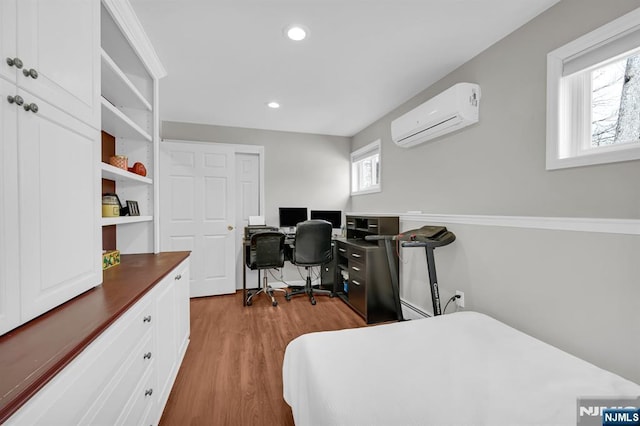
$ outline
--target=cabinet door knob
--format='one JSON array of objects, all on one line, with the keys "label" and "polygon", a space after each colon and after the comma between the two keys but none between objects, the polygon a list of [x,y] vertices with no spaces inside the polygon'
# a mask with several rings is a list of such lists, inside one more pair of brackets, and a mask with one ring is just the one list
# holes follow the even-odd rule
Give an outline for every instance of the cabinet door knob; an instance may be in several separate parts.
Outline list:
[{"label": "cabinet door knob", "polygon": [[20,106],[22,105],[24,101],[22,97],[18,95],[14,96],[9,95],[8,97],[7,95],[7,101],[11,104],[15,103],[16,105]]},{"label": "cabinet door knob", "polygon": [[28,104],[25,104],[23,107],[25,111],[30,111],[34,113],[37,113],[39,109],[37,105],[38,104],[32,103]]},{"label": "cabinet door knob", "polygon": [[182,278],[181,274],[178,274],[175,278],[175,280],[180,280]]},{"label": "cabinet door knob", "polygon": [[151,388],[146,390],[145,391],[145,397],[147,396],[151,396],[153,392],[153,389]]},{"label": "cabinet door knob", "polygon": [[149,322],[150,324],[151,320],[151,315],[147,315],[149,316],[145,316],[143,319],[143,322]]},{"label": "cabinet door knob", "polygon": [[152,355],[152,353],[151,352],[147,352],[147,353],[143,355],[143,359],[151,359]]},{"label": "cabinet door knob", "polygon": [[38,72],[34,69],[32,68],[28,70],[26,69],[23,70],[23,73],[25,77],[30,77],[34,79],[37,79],[38,77]]},{"label": "cabinet door knob", "polygon": [[6,61],[9,66],[14,66],[19,69],[21,69],[23,66],[23,62],[18,58],[8,58],[7,56]]}]

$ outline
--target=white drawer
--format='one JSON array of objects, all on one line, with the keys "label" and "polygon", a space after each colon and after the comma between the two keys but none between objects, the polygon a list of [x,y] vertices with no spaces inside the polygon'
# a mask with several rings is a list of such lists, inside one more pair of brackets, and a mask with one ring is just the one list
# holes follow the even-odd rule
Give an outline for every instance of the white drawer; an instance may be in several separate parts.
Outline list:
[{"label": "white drawer", "polygon": [[156,384],[156,377],[153,366],[148,369],[131,396],[128,406],[123,414],[116,424],[129,426],[140,425],[143,419],[148,418],[150,411],[154,409],[157,395]]},{"label": "white drawer", "polygon": [[7,421],[7,425],[69,425],[78,424],[91,407],[138,342],[148,333],[154,334],[153,328],[155,312],[153,289],[99,336],[60,373],[56,376]]},{"label": "white drawer", "polygon": [[154,363],[154,338],[155,334],[150,329],[141,342],[131,352],[129,356],[120,369],[114,373],[113,379],[109,382],[103,393],[97,400],[93,407],[89,411],[84,419],[81,420],[80,424],[103,425],[113,425],[122,414],[134,390],[138,385],[147,370],[151,369]]}]

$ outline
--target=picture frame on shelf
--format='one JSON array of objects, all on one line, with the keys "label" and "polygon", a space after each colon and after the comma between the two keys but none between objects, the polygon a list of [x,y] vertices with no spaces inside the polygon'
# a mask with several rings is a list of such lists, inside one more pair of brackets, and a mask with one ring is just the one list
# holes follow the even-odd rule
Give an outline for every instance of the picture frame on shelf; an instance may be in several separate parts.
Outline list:
[{"label": "picture frame on shelf", "polygon": [[137,201],[135,201],[127,200],[126,202],[129,215],[132,216],[140,216],[139,207]]}]

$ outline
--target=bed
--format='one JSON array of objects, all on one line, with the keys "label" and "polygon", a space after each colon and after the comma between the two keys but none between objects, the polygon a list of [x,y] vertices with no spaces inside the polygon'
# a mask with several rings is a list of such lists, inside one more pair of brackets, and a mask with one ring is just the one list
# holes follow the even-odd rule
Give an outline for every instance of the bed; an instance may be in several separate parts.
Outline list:
[{"label": "bed", "polygon": [[291,408],[296,426],[317,425],[404,425],[577,425],[577,397],[635,397],[640,395],[640,386],[621,377],[597,367],[514,329],[488,316],[473,312],[461,312],[432,318],[362,328],[305,334],[291,341],[286,349],[283,366],[283,397]]}]

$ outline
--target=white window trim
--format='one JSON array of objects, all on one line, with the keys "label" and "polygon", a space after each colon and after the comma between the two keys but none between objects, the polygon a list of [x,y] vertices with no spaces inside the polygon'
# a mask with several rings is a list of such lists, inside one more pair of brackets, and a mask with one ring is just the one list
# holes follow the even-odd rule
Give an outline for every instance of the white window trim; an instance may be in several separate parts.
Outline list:
[{"label": "white window trim", "polygon": [[640,146],[628,147],[613,147],[609,149],[599,149],[595,152],[586,153],[580,155],[565,157],[561,153],[564,136],[565,141],[568,135],[561,135],[560,121],[562,114],[562,107],[565,103],[570,101],[570,96],[562,91],[562,83],[563,63],[567,59],[618,37],[623,33],[640,28],[640,8],[631,12],[563,46],[547,54],[547,121],[546,144],[546,169],[550,170],[640,159]]},{"label": "white window trim", "polygon": [[353,167],[354,159],[360,157],[364,157],[369,153],[373,153],[377,152],[379,155],[379,165],[380,165],[378,173],[379,179],[378,185],[372,187],[365,190],[355,191],[351,190],[351,195],[361,195],[382,192],[381,185],[382,180],[381,171],[382,158],[381,151],[381,141],[382,140],[378,139],[355,151],[350,154],[350,188],[353,188],[353,171],[352,173]]}]

